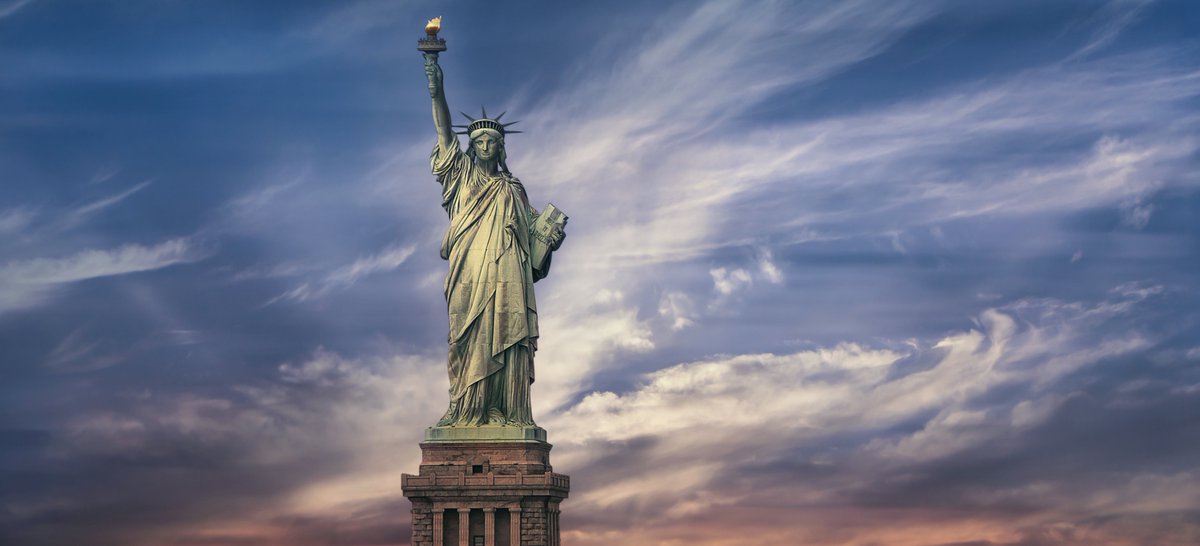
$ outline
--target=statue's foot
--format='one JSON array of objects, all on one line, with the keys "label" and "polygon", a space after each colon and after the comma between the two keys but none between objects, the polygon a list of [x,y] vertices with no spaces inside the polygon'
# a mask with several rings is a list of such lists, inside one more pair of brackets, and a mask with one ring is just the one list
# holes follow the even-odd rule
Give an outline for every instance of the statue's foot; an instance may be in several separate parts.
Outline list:
[{"label": "statue's foot", "polygon": [[504,414],[499,409],[493,408],[488,411],[487,422],[488,425],[501,426],[507,425],[508,421]]},{"label": "statue's foot", "polygon": [[440,418],[436,425],[438,427],[451,426],[454,422],[453,416],[455,412],[455,408],[456,404],[452,401],[444,415]]}]

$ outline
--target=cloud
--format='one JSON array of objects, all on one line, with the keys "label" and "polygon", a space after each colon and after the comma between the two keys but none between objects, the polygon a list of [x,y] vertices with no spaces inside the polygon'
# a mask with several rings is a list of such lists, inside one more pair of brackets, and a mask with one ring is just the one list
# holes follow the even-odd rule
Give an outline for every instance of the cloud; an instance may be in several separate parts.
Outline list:
[{"label": "cloud", "polygon": [[[30,206],[20,206],[0,211],[0,235],[7,235],[9,239],[3,242],[18,247],[23,246],[41,249],[52,246],[57,242],[55,238],[63,232],[77,228],[100,213],[117,205],[149,186],[153,182],[148,180],[112,195],[79,205],[44,212]],[[39,219],[43,221],[39,225],[34,222]]]},{"label": "cloud", "polygon": [[670,322],[672,331],[678,331],[693,325],[696,313],[690,297],[681,292],[667,292],[661,297],[658,310],[659,314]]},{"label": "cloud", "polygon": [[[704,544],[731,544],[754,523],[739,518],[772,518],[771,513],[736,509],[766,503],[790,514],[820,509],[827,516],[772,520],[768,528],[791,528],[814,544],[886,543],[911,545],[977,540],[1017,544],[1021,533],[1042,533],[1065,521],[1081,529],[1089,518],[1118,514],[1167,514],[1194,509],[1200,502],[1189,486],[1193,473],[1132,472],[1107,483],[1049,478],[1035,467],[1045,464],[1043,455],[1013,453],[1037,444],[1029,438],[1053,427],[1089,396],[1062,390],[1061,382],[1109,361],[1145,351],[1158,340],[1133,330],[1094,345],[1090,335],[1096,328],[1119,332],[1157,288],[1143,286],[1115,289],[1112,300],[1092,305],[1054,300],[1024,300],[982,312],[974,328],[911,346],[872,348],[853,343],[786,354],[744,354],[679,364],[644,375],[640,384],[626,392],[594,391],[544,425],[555,432],[559,467],[591,469],[571,504],[576,513],[602,513],[577,524],[574,539],[582,545],[629,538],[605,530],[620,527],[645,538],[633,543],[654,543],[654,537],[681,536],[689,522],[706,521]],[[1027,473],[1003,485],[991,483],[1009,474],[988,457],[1024,457]],[[962,475],[941,465],[993,464],[992,474]],[[948,521],[934,516],[939,507],[958,503],[966,510]],[[854,512],[873,522],[834,533]],[[885,509],[893,492],[906,512],[863,515]],[[919,487],[933,487],[941,497],[901,496]],[[1034,502],[1040,509],[1015,516],[1010,506]],[[617,508],[622,506],[638,506],[637,519]],[[952,480],[958,485],[932,484],[929,480]]]},{"label": "cloud", "polygon": [[[930,13],[922,9],[882,9],[864,2],[843,2],[800,14],[781,4],[738,5],[709,2],[684,17],[663,22],[635,47],[623,50],[623,58],[605,61],[622,67],[613,73],[595,72],[540,102],[525,120],[532,127],[527,144],[510,152],[514,168],[530,184],[539,184],[560,196],[556,200],[583,203],[603,203],[616,210],[646,210],[652,213],[619,219],[572,242],[617,265],[671,261],[692,257],[719,246],[754,238],[746,233],[721,234],[721,221],[731,213],[723,210],[734,198],[789,175],[814,143],[812,138],[784,138],[747,134],[735,117],[792,86],[815,83],[875,54]],[[623,192],[612,191],[612,181],[622,181]],[[769,42],[750,37],[771,36]]]},{"label": "cloud", "polygon": [[1081,47],[1069,56],[1067,60],[1074,60],[1088,56],[1112,44],[1119,34],[1131,24],[1136,21],[1139,15],[1152,3],[1148,0],[1135,0],[1133,1],[1121,1],[1104,3],[1100,10],[1090,18],[1095,27],[1089,40]]},{"label": "cloud", "polygon": [[[799,90],[816,90],[888,50],[914,28],[936,15],[936,5],[885,8],[864,1],[798,8],[781,2],[737,6],[713,2],[657,21],[635,42],[600,48],[582,66],[589,66],[547,95],[509,108],[526,111],[524,139],[510,150],[510,163],[533,194],[548,195],[572,215],[571,236],[556,256],[554,273],[537,287],[543,329],[538,362],[572,362],[538,378],[538,396],[558,402],[581,395],[568,390],[590,384],[588,373],[620,356],[608,353],[623,340],[640,340],[621,350],[662,345],[663,337],[701,320],[682,312],[681,299],[662,294],[695,294],[694,269],[704,267],[717,294],[729,296],[756,281],[782,285],[784,271],[774,257],[791,245],[887,238],[914,255],[922,250],[908,232],[944,222],[995,219],[1004,222],[1050,211],[1059,214],[1119,203],[1130,196],[1182,182],[1171,176],[1197,149],[1188,129],[1195,120],[1181,107],[1200,87],[1200,80],[1171,62],[1178,51],[1152,50],[1126,57],[1032,63],[1024,70],[936,87],[932,93],[898,97],[852,109],[781,117],[768,123],[749,123],[759,110]],[[1085,144],[1048,158],[1008,153],[1007,144],[1062,134]],[[388,184],[422,165],[426,143],[386,159]],[[760,257],[753,265],[713,267],[706,259],[731,247],[748,248]],[[629,295],[596,316],[596,302],[570,295],[613,292]],[[669,317],[660,330],[640,316]],[[1175,119],[1148,132],[1147,119]],[[578,332],[574,324],[596,324],[594,332]],[[314,289],[312,284],[295,289],[298,297]],[[648,286],[661,282],[650,298]]]},{"label": "cloud", "polygon": [[[92,544],[235,543],[239,540],[294,544],[328,544],[329,535],[395,544],[406,539],[408,527],[395,521],[406,501],[399,494],[399,473],[416,471],[421,420],[432,423],[444,408],[444,392],[427,387],[445,378],[445,362],[383,350],[391,356],[347,357],[319,347],[303,360],[280,363],[274,377],[241,382],[222,392],[206,395],[157,388],[119,395],[72,418],[46,448],[54,460],[75,468],[96,470],[74,480],[72,487],[79,495],[63,502],[56,492],[40,488],[6,499],[0,517],[8,537],[66,542],[85,533]],[[132,527],[112,524],[130,510],[137,512],[139,523]],[[87,349],[76,338],[64,341],[62,355]],[[55,529],[37,529],[36,520],[55,517]],[[104,468],[121,468],[119,472],[100,472]]]},{"label": "cloud", "polygon": [[379,272],[390,271],[400,266],[411,256],[415,249],[414,244],[402,247],[392,246],[374,255],[360,259],[349,265],[336,269],[325,278],[328,283],[345,286],[351,285],[362,278]]},{"label": "cloud", "polygon": [[33,0],[10,0],[0,6],[0,20],[12,16],[25,7],[33,2]]},{"label": "cloud", "polygon": [[67,284],[89,279],[160,269],[172,265],[200,260],[207,256],[206,252],[193,241],[185,238],[171,240],[152,246],[130,244],[109,250],[86,250],[66,258],[38,258],[26,260],[12,261],[0,266],[0,312],[10,311],[35,305],[40,302],[56,288]]},{"label": "cloud", "polygon": [[645,354],[656,347],[651,326],[646,320],[640,318],[621,293],[610,291],[598,291],[592,299],[566,297],[560,292],[553,293],[551,299],[539,301],[539,325],[540,335],[536,360],[536,382],[533,387],[533,409],[535,420],[555,414],[593,380],[598,370],[619,365],[621,356],[628,354]]},{"label": "cloud", "polygon": [[781,284],[784,280],[784,275],[775,262],[770,249],[763,249],[759,251],[758,264],[760,273],[772,284]]},{"label": "cloud", "polygon": [[[571,256],[589,267],[628,266],[680,261],[730,246],[761,244],[768,240],[804,242],[813,229],[830,238],[890,234],[898,244],[908,229],[975,217],[1010,218],[1050,211],[1059,213],[1120,204],[1165,186],[1196,183],[1180,176],[1200,144],[1192,135],[1199,120],[1186,105],[1200,89],[1200,75],[1174,63],[1181,51],[1153,50],[1085,61],[1050,62],[1011,74],[955,83],[929,93],[829,115],[779,119],[759,127],[738,122],[737,113],[772,100],[781,88],[808,88],[875,54],[925,16],[920,10],[899,15],[846,1],[793,27],[792,14],[778,4],[757,5],[750,13],[733,16],[710,4],[621,61],[622,70],[559,91],[533,111],[529,148],[512,150],[512,163],[529,185],[548,184],[560,202],[605,203],[612,209],[647,212],[605,219],[605,229],[573,236],[573,243],[591,249],[587,256]],[[873,32],[840,35],[835,49],[819,59],[796,59],[796,66],[755,50],[761,41],[745,42],[730,35],[767,36],[798,51],[824,48],[826,35],[850,25]],[[1012,142],[1067,137],[1092,144],[1047,156],[1009,150]],[[1134,205],[1129,216],[1136,223],[1147,217],[1150,209]],[[614,192],[612,180],[654,181],[623,184]],[[777,79],[750,76],[761,70]],[[574,226],[588,221],[576,215]]]},{"label": "cloud", "polygon": [[88,338],[85,329],[81,328],[73,331],[59,342],[50,352],[47,356],[44,365],[49,369],[60,372],[72,372],[91,371],[106,368],[124,361],[128,355],[128,350],[123,354],[119,352],[108,352],[101,349],[104,344],[101,340]]},{"label": "cloud", "polygon": [[[949,82],[928,92],[868,103],[858,108],[780,117],[768,123],[750,123],[757,110],[800,89],[814,92],[893,46],[905,34],[935,14],[935,9],[878,9],[877,3],[845,2],[794,10],[783,2],[736,6],[712,2],[655,27],[635,44],[598,51],[586,66],[620,66],[614,71],[590,70],[524,107],[525,139],[510,150],[510,164],[532,192],[549,195],[572,216],[571,237],[557,255],[552,278],[538,285],[539,306],[544,323],[541,359],[568,344],[591,362],[605,345],[586,347],[550,322],[587,322],[592,305],[564,301],[568,294],[595,294],[607,289],[638,296],[624,301],[619,316],[672,313],[663,293],[695,294],[695,268],[704,267],[717,294],[727,296],[757,281],[782,285],[783,272],[775,258],[791,246],[840,242],[839,249],[880,240],[911,257],[928,250],[914,233],[952,222],[1020,222],[1035,215],[1061,215],[1118,204],[1191,181],[1178,176],[1200,145],[1191,135],[1198,120],[1185,105],[1200,89],[1200,77],[1176,64],[1180,52],[1168,49],[1068,60],[1048,59],[1001,75]],[[664,335],[680,331],[674,318],[659,331],[644,321],[626,320],[623,335],[659,345]],[[731,248],[746,249],[761,256],[753,266],[712,266],[708,259]],[[1052,154],[1010,150],[1012,143],[1063,138],[1078,144]],[[589,365],[571,368],[569,385],[588,385]],[[566,401],[577,394],[540,390],[539,395]],[[661,280],[663,286],[647,300],[648,279]],[[770,46],[750,36],[771,36]]]},{"label": "cloud", "polygon": [[95,184],[101,184],[113,179],[117,175],[122,171],[121,167],[115,163],[111,163],[98,169],[86,183],[90,185]]},{"label": "cloud", "polygon": [[19,235],[28,228],[36,216],[36,212],[30,209],[21,207],[0,211],[0,234],[7,236],[15,236]]},{"label": "cloud", "polygon": [[[1107,357],[1143,349],[1147,341],[1131,333],[1086,350],[1037,342],[1048,331],[1027,329],[1006,308],[979,315],[981,328],[943,338],[915,354],[851,341],[825,349],[879,364],[862,368],[821,370],[848,380],[806,384],[776,401],[756,389],[793,384],[794,376],[774,376],[748,387],[738,382],[763,368],[800,375],[804,362],[821,362],[821,354],[745,355],[684,368],[733,379],[730,387],[705,382],[672,398],[655,374],[638,393],[581,393],[597,369],[620,364],[620,355],[662,346],[666,332],[705,328],[676,295],[696,293],[673,274],[731,246],[763,250],[753,267],[705,267],[714,292],[726,296],[749,287],[757,277],[776,285],[784,280],[774,256],[783,245],[882,237],[911,254],[921,250],[908,231],[944,222],[981,221],[1016,222],[1033,214],[1062,214],[1112,205],[1184,181],[1174,176],[1198,148],[1188,129],[1197,121],[1183,106],[1200,88],[1200,79],[1170,62],[1178,52],[1162,50],[1118,57],[1033,65],[1021,71],[946,85],[931,93],[885,101],[852,110],[777,119],[768,124],[749,124],[739,117],[793,89],[812,89],[878,54],[931,14],[928,10],[878,10],[878,5],[848,1],[799,15],[780,3],[733,7],[712,3],[647,33],[642,42],[588,65],[620,66],[619,71],[589,71],[527,108],[525,140],[509,152],[514,173],[572,213],[572,236],[556,257],[554,274],[537,288],[543,324],[535,402],[557,438],[613,436],[609,442],[635,442],[639,433],[658,439],[677,428],[698,435],[745,425],[731,417],[765,407],[764,422],[783,423],[789,439],[808,438],[791,422],[832,429],[859,419],[871,424],[864,436],[918,418],[930,424],[924,435],[875,444],[876,455],[921,460],[970,449],[991,437],[965,431],[991,426],[996,416],[971,409],[969,403],[1007,384],[1047,385]],[[1011,141],[1037,140],[1065,134],[1084,144],[1047,157],[1005,151]],[[1057,407],[1050,396],[1030,400],[1004,422],[1033,426]],[[651,283],[665,284],[650,303],[630,297],[604,305],[569,295],[610,293],[639,294]],[[895,378],[909,358],[929,358],[928,353],[946,354],[929,372]],[[1041,382],[1018,372],[1021,354],[1046,359]],[[800,57],[768,54],[750,36],[766,36]],[[668,464],[681,450],[664,449],[661,458],[648,453],[640,465]],[[720,473],[680,463],[684,477]],[[666,319],[661,332],[639,317],[648,312]],[[610,484],[634,495],[637,478]],[[687,445],[722,457],[721,447]],[[1165,118],[1175,121],[1150,128],[1145,121]],[[776,432],[749,427],[748,437]],[[739,407],[739,400],[754,400],[754,408]],[[548,412],[562,407],[570,418]]]},{"label": "cloud", "polygon": [[80,221],[93,214],[115,205],[123,201],[134,194],[151,185],[153,181],[144,181],[114,195],[77,207],[71,211],[71,215],[76,221]]},{"label": "cloud", "polygon": [[1132,196],[1124,201],[1120,206],[1122,224],[1133,229],[1144,229],[1149,222],[1154,212],[1154,205],[1146,203],[1143,196],[1140,195],[1136,196]]},{"label": "cloud", "polygon": [[266,185],[260,188],[250,191],[245,194],[234,199],[225,205],[225,212],[238,221],[249,223],[260,220],[259,215],[262,210],[276,202],[281,196],[293,190],[308,177],[309,168],[301,168],[299,174],[289,177],[285,181]]},{"label": "cloud", "polygon": [[377,273],[395,270],[406,262],[416,249],[416,245],[398,246],[393,245],[373,255],[359,259],[352,263],[335,269],[316,282],[302,284],[269,301],[268,304],[284,299],[300,302],[323,297],[337,289],[344,289],[352,286],[361,279]]},{"label": "cloud", "polygon": [[[74,329],[59,341],[46,355],[42,363],[44,367],[54,373],[79,373],[100,370],[116,365],[133,362],[163,348],[198,345],[205,340],[199,331],[178,328],[156,329],[146,332],[139,338],[131,340],[96,332],[96,324],[89,317],[81,320],[85,325]],[[145,295],[136,290],[130,290],[130,299],[142,304],[141,312],[150,317],[160,326],[167,326],[181,322],[177,316],[156,302],[144,304]],[[184,358],[189,358],[193,355],[190,350]]]},{"label": "cloud", "polygon": [[[669,436],[678,431],[711,425],[734,428],[769,422],[784,429],[817,425],[812,419],[833,417],[832,406],[850,395],[855,383],[873,384],[881,380],[889,365],[904,355],[887,350],[871,350],[855,345],[844,345],[832,349],[783,355],[746,355],[725,359],[676,365],[647,375],[645,384],[638,391],[622,396],[609,392],[591,394],[558,419],[569,428],[559,432],[582,444],[595,439],[624,441],[644,435]],[[817,381],[804,389],[803,378],[819,374],[846,376],[845,385],[825,385]],[[571,427],[573,423],[586,424],[586,430]],[[780,386],[788,389],[781,393]]]},{"label": "cloud", "polygon": [[714,290],[721,296],[727,296],[731,295],[735,292],[751,286],[753,282],[751,275],[747,270],[739,268],[729,270],[722,267],[710,269],[709,273],[712,277]]}]

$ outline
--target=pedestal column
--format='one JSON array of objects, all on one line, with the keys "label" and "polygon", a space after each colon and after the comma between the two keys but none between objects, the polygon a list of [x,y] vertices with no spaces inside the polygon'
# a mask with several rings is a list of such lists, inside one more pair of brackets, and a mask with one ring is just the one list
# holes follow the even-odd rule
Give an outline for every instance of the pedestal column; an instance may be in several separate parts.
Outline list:
[{"label": "pedestal column", "polygon": [[521,546],[521,509],[519,508],[510,508],[510,546]]},{"label": "pedestal column", "polygon": [[444,511],[441,507],[436,507],[432,514],[433,522],[433,546],[444,546],[444,525],[443,521]]},{"label": "pedestal column", "polygon": [[495,546],[495,532],[496,528],[495,519],[495,508],[484,508],[484,524],[485,546]]},{"label": "pedestal column", "polygon": [[469,520],[470,510],[469,508],[458,508],[459,524],[459,546],[470,546],[470,524]]}]

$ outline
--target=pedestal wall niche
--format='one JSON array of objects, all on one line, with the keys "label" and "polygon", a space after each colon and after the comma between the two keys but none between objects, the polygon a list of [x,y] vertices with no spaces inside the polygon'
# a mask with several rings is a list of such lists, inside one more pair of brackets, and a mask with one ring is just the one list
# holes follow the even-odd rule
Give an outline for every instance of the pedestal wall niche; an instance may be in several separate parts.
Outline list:
[{"label": "pedestal wall niche", "polygon": [[418,475],[402,475],[402,492],[412,502],[412,546],[559,546],[559,504],[568,497],[569,476],[554,473],[549,460],[551,445],[546,442],[545,431],[539,428],[485,427],[436,427],[428,429],[421,445],[422,459]]}]

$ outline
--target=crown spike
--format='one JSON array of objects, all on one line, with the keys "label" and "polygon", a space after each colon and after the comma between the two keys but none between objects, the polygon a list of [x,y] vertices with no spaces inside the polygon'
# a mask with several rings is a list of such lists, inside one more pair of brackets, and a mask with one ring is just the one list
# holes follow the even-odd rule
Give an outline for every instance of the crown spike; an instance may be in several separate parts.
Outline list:
[{"label": "crown spike", "polygon": [[505,131],[505,134],[516,134],[521,133],[524,131]]},{"label": "crown spike", "polygon": [[521,121],[519,120],[511,122],[502,124],[500,124],[504,127],[507,127],[518,123]]},{"label": "crown spike", "polygon": [[469,120],[473,122],[477,119],[465,113],[460,111],[461,114]]},{"label": "crown spike", "polygon": [[514,121],[507,123],[502,123],[499,121],[507,112],[502,112],[494,118],[488,116],[485,106],[481,106],[481,113],[479,118],[472,117],[464,112],[462,114],[472,121],[466,125],[451,125],[455,128],[464,128],[466,130],[456,133],[469,135],[481,129],[486,129],[498,132],[502,136],[508,133],[519,133],[522,131],[507,131],[506,127],[513,125],[520,121]]}]

